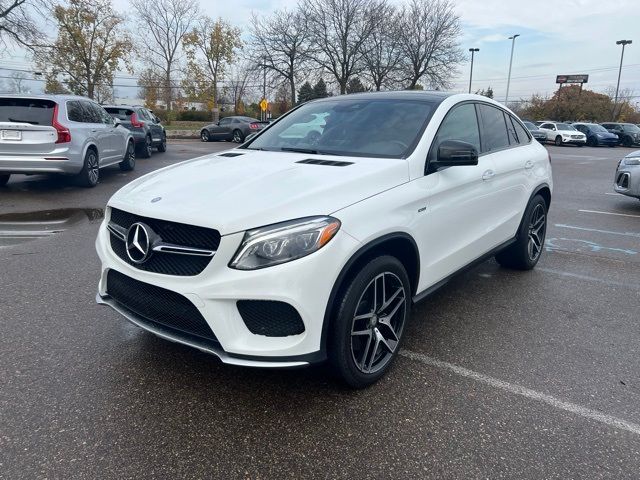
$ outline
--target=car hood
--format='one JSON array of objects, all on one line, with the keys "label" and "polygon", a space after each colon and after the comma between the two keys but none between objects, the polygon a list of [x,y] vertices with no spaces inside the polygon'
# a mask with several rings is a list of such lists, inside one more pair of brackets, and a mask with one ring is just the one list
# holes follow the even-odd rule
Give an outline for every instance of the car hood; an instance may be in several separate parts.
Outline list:
[{"label": "car hood", "polygon": [[610,132],[594,132],[595,135],[600,136],[603,138],[618,138],[618,135]]},{"label": "car hood", "polygon": [[[200,157],[153,172],[126,185],[111,198],[108,205],[140,215],[184,223],[205,226],[219,230],[223,235],[284,221],[314,215],[327,215],[408,181],[409,177],[408,161],[399,159],[323,156],[293,153],[235,150],[243,155],[230,158],[219,154]],[[346,166],[319,165],[299,162],[310,159],[320,161],[349,162]]]}]

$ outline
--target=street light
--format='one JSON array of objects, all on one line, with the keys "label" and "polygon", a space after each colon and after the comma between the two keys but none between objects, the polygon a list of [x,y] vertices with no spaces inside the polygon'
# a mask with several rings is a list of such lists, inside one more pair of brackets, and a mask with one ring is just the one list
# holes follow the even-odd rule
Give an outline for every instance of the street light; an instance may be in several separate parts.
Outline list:
[{"label": "street light", "polygon": [[622,45],[622,50],[620,63],[619,72],[617,83],[615,96],[613,112],[613,116],[612,120],[615,120],[615,113],[617,104],[621,75],[621,71],[623,63],[624,54],[625,46],[629,44],[632,44],[632,40],[620,40],[616,41],[616,45]]},{"label": "street light", "polygon": [[473,73],[474,53],[479,51],[479,48],[469,48],[469,50],[471,53],[471,68],[470,73],[469,88],[469,92],[467,93],[471,93],[472,77]]},{"label": "street light", "polygon": [[514,51],[515,39],[521,35],[517,34],[516,34],[508,38],[513,41],[512,42],[510,61],[509,68],[507,85],[505,99],[505,107],[507,104],[508,100],[510,83],[512,66],[513,56]]}]

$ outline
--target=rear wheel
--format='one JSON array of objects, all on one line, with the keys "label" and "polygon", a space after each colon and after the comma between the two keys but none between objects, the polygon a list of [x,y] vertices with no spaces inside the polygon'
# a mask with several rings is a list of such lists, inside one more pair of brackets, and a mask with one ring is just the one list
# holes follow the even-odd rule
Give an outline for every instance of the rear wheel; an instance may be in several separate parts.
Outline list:
[{"label": "rear wheel", "polygon": [[132,141],[128,143],[126,152],[123,161],[119,163],[120,170],[125,171],[130,171],[134,169],[136,161],[135,152],[135,147]]},{"label": "rear wheel", "polygon": [[372,260],[353,277],[343,294],[337,300],[337,315],[334,320],[330,334],[329,359],[334,369],[344,382],[354,388],[363,388],[377,381],[389,369],[399,350],[405,325],[409,316],[411,296],[410,284],[405,268],[399,260],[390,256],[381,256]]},{"label": "rear wheel", "polygon": [[91,148],[86,151],[83,167],[79,174],[75,177],[79,185],[85,187],[94,187],[98,184],[100,175],[99,168],[99,161],[97,152]]},{"label": "rear wheel", "polygon": [[146,136],[143,144],[141,147],[140,152],[140,156],[143,158],[147,158],[151,157],[152,153],[152,140],[150,136]]},{"label": "rear wheel", "polygon": [[0,187],[5,186],[8,182],[9,180],[11,175],[9,174],[2,174],[4,175],[0,175]]},{"label": "rear wheel", "polygon": [[238,143],[242,143],[244,140],[244,136],[240,130],[237,129],[233,131],[233,142]]},{"label": "rear wheel", "polygon": [[554,142],[556,146],[561,146],[562,144],[562,138],[561,136],[557,136]]},{"label": "rear wheel", "polygon": [[202,130],[201,133],[200,137],[202,142],[208,142],[211,140],[210,135],[208,130]]},{"label": "rear wheel", "polygon": [[526,210],[515,242],[506,249],[496,255],[496,259],[502,266],[522,270],[529,270],[534,268],[538,261],[542,253],[546,234],[547,218],[547,206],[545,201],[540,195],[536,195],[529,204]]},{"label": "rear wheel", "polygon": [[162,140],[160,144],[159,144],[157,148],[159,153],[160,151],[161,153],[166,152],[166,148],[167,144],[166,134],[163,134]]}]

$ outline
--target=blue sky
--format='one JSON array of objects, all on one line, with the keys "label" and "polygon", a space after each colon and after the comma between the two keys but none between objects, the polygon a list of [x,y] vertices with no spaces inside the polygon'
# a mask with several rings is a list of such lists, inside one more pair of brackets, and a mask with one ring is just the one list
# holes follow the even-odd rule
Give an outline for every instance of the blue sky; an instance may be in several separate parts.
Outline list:
[{"label": "blue sky", "polygon": [[[454,0],[463,28],[461,46],[467,54],[470,47],[481,48],[475,57],[473,90],[492,86],[498,99],[504,99],[511,43],[507,38],[515,33],[521,34],[515,44],[510,99],[527,98],[534,93],[549,95],[556,89],[555,78],[557,74],[585,73],[590,75],[588,87],[599,92],[616,85],[621,48],[614,43],[620,39],[633,39],[634,43],[626,48],[621,88],[631,88],[636,96],[635,101],[640,102],[640,0]],[[298,0],[237,0],[224,2],[200,0],[202,11],[213,17],[221,17],[245,30],[252,11],[267,14],[277,8],[294,8]],[[469,61],[460,66],[459,76],[452,79],[454,90],[465,91],[468,87]],[[15,67],[25,63],[24,56],[18,52],[14,57],[4,57],[0,64]],[[129,15],[129,0],[114,0],[115,8]],[[135,94],[135,89],[123,88],[119,95]],[[399,5],[403,0],[389,0]]]}]

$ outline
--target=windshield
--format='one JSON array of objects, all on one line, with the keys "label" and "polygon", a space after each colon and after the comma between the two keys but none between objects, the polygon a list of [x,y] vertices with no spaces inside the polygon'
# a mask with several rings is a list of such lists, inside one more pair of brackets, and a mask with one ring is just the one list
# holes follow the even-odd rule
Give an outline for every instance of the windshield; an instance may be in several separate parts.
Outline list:
[{"label": "windshield", "polygon": [[567,130],[574,131],[576,130],[573,126],[566,124],[560,123],[555,126],[557,126],[557,130]]},{"label": "windshield", "polygon": [[623,129],[625,132],[634,133],[638,133],[640,132],[640,128],[633,124],[629,124],[625,123],[626,124],[622,124]]},{"label": "windshield", "polygon": [[527,121],[523,121],[524,124],[530,131],[539,130],[538,126],[530,122]]},{"label": "windshield", "polygon": [[435,104],[424,100],[416,100],[357,98],[349,99],[343,98],[305,104],[280,120],[248,144],[245,148],[272,151],[290,151],[314,154],[402,158],[409,154],[417,143],[432,114]]},{"label": "windshield", "polygon": [[605,128],[600,125],[594,124],[589,124],[587,125],[590,130],[597,133],[609,133]]}]

